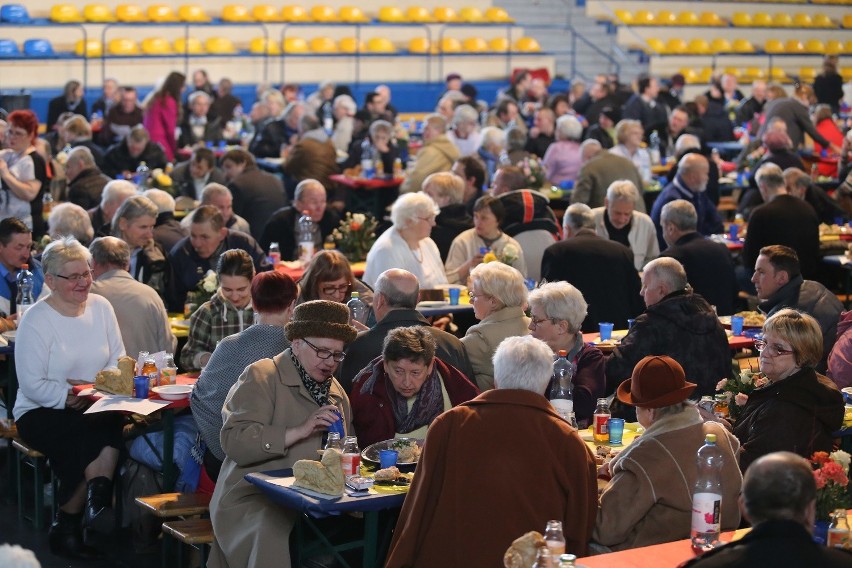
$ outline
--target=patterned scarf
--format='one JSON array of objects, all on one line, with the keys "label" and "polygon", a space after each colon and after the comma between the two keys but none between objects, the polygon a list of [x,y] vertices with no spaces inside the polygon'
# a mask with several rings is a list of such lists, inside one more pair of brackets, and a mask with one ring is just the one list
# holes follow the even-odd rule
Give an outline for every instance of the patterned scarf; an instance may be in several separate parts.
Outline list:
[{"label": "patterned scarf", "polygon": [[298,372],[303,384],[309,392],[312,397],[318,405],[323,406],[328,404],[330,386],[332,380],[327,380],[322,383],[319,383],[310,377],[307,372],[298,360],[292,350],[290,356],[292,361]]},{"label": "patterned scarf", "polygon": [[393,411],[395,424],[395,431],[399,433],[408,433],[429,424],[439,415],[443,412],[443,396],[437,362],[433,367],[432,373],[423,384],[410,411],[408,409],[408,400],[397,393],[389,377],[386,376],[382,357],[380,356],[371,363],[371,375],[362,388],[361,393],[371,393],[379,377],[385,374],[385,387]]}]

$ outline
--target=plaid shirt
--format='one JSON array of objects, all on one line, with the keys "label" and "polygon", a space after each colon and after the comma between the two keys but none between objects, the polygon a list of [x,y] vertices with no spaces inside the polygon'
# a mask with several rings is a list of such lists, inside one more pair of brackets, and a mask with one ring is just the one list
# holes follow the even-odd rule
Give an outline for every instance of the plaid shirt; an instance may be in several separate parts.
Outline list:
[{"label": "plaid shirt", "polygon": [[181,351],[180,362],[182,367],[186,370],[201,368],[201,358],[206,354],[211,354],[220,340],[230,335],[240,332],[247,327],[253,324],[254,314],[251,305],[241,310],[237,309],[217,292],[210,301],[203,304],[190,318],[190,330],[187,342]]}]

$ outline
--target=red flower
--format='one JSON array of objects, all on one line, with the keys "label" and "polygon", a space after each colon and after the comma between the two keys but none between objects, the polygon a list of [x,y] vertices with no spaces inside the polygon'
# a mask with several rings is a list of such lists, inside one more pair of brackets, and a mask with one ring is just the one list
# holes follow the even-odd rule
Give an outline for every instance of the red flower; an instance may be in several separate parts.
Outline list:
[{"label": "red flower", "polygon": [[351,230],[356,231],[360,229],[361,227],[362,226],[358,223],[353,221],[350,225]]},{"label": "red flower", "polygon": [[829,462],[823,465],[821,471],[827,481],[831,481],[839,485],[844,486],[848,484],[848,480],[845,474],[843,467],[839,464],[830,460]]},{"label": "red flower", "polygon": [[824,464],[830,461],[829,453],[825,452],[815,452],[812,457],[811,460],[813,463],[819,465]]},{"label": "red flower", "polygon": [[817,490],[823,489],[825,487],[826,481],[820,470],[816,470],[813,472],[814,476]]}]

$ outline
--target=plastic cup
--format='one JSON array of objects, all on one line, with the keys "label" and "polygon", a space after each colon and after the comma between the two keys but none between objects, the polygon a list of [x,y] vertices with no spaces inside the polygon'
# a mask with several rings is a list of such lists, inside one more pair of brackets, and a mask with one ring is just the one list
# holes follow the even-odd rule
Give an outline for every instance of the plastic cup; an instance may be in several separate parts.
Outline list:
[{"label": "plastic cup", "polygon": [[744,318],[741,316],[731,316],[731,328],[733,336],[740,336],[743,334]]},{"label": "plastic cup", "polygon": [[398,451],[394,450],[381,450],[379,453],[380,468],[383,469],[391,467],[396,465],[398,457]]},{"label": "plastic cup", "polygon": [[135,398],[143,399],[147,399],[149,395],[149,388],[150,380],[148,376],[135,376],[134,379],[134,394]]},{"label": "plastic cup", "polygon": [[841,226],[845,225],[844,218],[845,217],[839,216],[838,216],[834,218],[834,224],[840,226]]},{"label": "plastic cup", "polygon": [[449,288],[448,293],[449,291],[449,301],[450,305],[458,305],[460,300],[460,288]]},{"label": "plastic cup", "polygon": [[731,242],[732,241],[738,241],[739,225],[735,223],[732,223],[729,228],[729,233]]},{"label": "plastic cup", "polygon": [[614,326],[614,324],[610,322],[599,322],[599,332],[601,341],[609,341],[612,337],[612,333]]},{"label": "plastic cup", "polygon": [[345,436],[344,426],[342,422],[342,419],[339,412],[336,412],[337,416],[338,416],[337,420],[330,425],[328,431],[331,432],[337,432],[340,436],[342,441]]},{"label": "plastic cup", "polygon": [[629,319],[627,320],[628,326],[628,330],[632,329],[633,326],[635,322],[635,319]]},{"label": "plastic cup", "polygon": [[616,418],[610,418],[607,423],[609,438],[609,443],[612,445],[618,445],[622,444],[622,440],[625,421],[624,419]]}]

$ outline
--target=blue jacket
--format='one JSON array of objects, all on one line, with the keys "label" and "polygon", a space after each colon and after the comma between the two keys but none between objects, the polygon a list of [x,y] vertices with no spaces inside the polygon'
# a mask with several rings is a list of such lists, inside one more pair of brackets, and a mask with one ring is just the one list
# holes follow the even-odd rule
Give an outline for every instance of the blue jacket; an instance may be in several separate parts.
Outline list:
[{"label": "blue jacket", "polygon": [[663,206],[672,201],[679,199],[687,200],[695,207],[697,214],[697,231],[704,236],[721,233],[725,230],[716,207],[705,192],[694,193],[684,184],[679,174],[672,182],[665,186],[654,203],[651,213],[651,217],[657,229],[658,240],[661,252],[668,247],[663,237],[661,222],[661,213]]},{"label": "blue jacket", "polygon": [[[33,273],[34,281],[33,297],[37,300],[41,294],[44,283],[44,276],[41,263],[31,256],[28,262],[29,270]],[[0,264],[0,296],[8,301],[5,305],[7,310],[10,305],[11,299],[11,291],[6,277],[10,271],[4,265]]]}]

